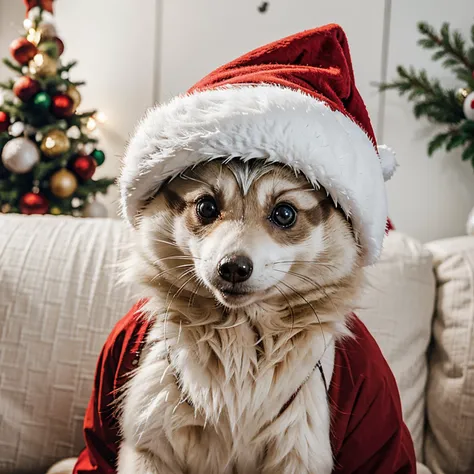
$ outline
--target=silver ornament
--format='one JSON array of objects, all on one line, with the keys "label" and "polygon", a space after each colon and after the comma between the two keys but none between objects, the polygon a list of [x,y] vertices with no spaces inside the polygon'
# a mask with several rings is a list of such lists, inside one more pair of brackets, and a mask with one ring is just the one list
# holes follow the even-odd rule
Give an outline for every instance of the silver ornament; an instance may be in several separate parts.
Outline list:
[{"label": "silver ornament", "polygon": [[97,218],[104,218],[108,216],[108,212],[106,207],[101,203],[97,201],[93,201],[89,203],[88,203],[84,209],[84,217]]},{"label": "silver ornament", "polygon": [[14,137],[19,137],[25,130],[25,124],[22,122],[19,121],[14,123],[9,127],[9,134]]},{"label": "silver ornament", "polygon": [[15,138],[7,142],[2,151],[2,161],[5,167],[10,171],[14,173],[21,174],[29,172],[40,160],[40,152],[35,143],[28,139],[23,137]]},{"label": "silver ornament", "polygon": [[474,120],[474,92],[470,92],[465,99],[463,104],[463,108],[464,114],[468,120]]}]

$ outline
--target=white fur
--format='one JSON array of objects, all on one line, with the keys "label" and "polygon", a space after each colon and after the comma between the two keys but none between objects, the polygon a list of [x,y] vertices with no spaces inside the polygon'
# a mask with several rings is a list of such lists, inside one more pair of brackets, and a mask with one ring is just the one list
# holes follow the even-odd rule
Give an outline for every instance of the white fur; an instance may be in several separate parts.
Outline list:
[{"label": "white fur", "polygon": [[225,157],[242,159],[261,158],[273,162],[283,163],[303,172],[315,187],[323,186],[351,219],[355,232],[364,252],[363,264],[368,265],[376,261],[381,251],[387,217],[387,206],[384,176],[389,177],[396,162],[385,162],[383,171],[377,151],[367,134],[347,116],[331,109],[324,103],[299,91],[270,85],[236,86],[204,91],[175,98],[168,104],[151,109],[138,127],[128,147],[120,180],[122,213],[133,225],[138,212],[146,199],[155,193],[166,179],[177,175],[186,168],[207,160]]},{"label": "white fur", "polygon": [[[316,361],[321,358],[328,384],[331,379],[334,361],[334,347],[330,330],[323,334],[316,332],[302,344],[281,353],[281,360],[274,357],[257,361],[253,329],[247,322],[216,330],[220,336],[208,340],[196,341],[191,331],[169,323],[166,336],[173,366],[177,368],[183,391],[192,402],[193,409],[184,399],[176,379],[167,362],[162,322],[153,327],[147,339],[140,365],[127,390],[122,421],[124,440],[120,450],[118,474],[150,474],[161,473],[184,474],[329,474],[334,469],[330,441],[330,416],[328,402],[320,372],[315,370],[294,401],[280,417],[273,421],[284,404],[313,369]],[[277,364],[284,364],[284,372],[278,384],[273,383]],[[225,377],[219,376],[213,362],[215,356],[225,370]],[[268,351],[276,351],[276,347],[267,347]]]}]

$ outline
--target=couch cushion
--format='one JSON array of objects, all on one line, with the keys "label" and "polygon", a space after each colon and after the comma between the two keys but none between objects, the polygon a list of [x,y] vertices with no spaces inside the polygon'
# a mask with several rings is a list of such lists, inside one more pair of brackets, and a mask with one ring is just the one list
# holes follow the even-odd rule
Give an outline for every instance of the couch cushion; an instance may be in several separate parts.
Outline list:
[{"label": "couch cushion", "polygon": [[366,270],[368,285],[360,303],[361,309],[357,312],[374,336],[393,371],[398,383],[401,396],[405,420],[412,435],[418,460],[422,461],[425,411],[425,388],[428,372],[427,368],[426,351],[430,343],[432,319],[435,296],[435,281],[432,269],[432,256],[419,242],[400,233],[392,231],[385,240],[383,253],[377,265]]},{"label": "couch cushion", "polygon": [[94,369],[101,346],[113,325],[129,308],[133,300],[132,289],[117,285],[117,261],[121,258],[127,243],[128,235],[122,224],[115,220],[94,220],[53,217],[0,216],[0,474],[43,472],[56,460],[75,454],[83,446],[82,431],[83,416],[91,391]]},{"label": "couch cushion", "polygon": [[426,462],[434,474],[474,474],[474,237],[461,237],[427,244],[434,257],[434,266],[437,278],[438,292],[433,330],[434,340],[430,361],[430,371],[427,395],[427,412],[428,422],[425,449]]}]

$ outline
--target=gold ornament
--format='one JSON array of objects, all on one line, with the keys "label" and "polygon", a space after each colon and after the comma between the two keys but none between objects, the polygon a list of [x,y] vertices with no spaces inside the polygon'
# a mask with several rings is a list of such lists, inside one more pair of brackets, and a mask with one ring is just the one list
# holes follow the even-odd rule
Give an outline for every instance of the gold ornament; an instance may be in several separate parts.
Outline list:
[{"label": "gold ornament", "polygon": [[471,91],[472,90],[464,88],[460,88],[456,91],[455,96],[457,101],[462,105],[467,97]]},{"label": "gold ornament", "polygon": [[50,187],[51,191],[55,196],[63,199],[70,197],[74,193],[77,188],[78,183],[76,178],[73,173],[65,169],[61,169],[63,170],[58,171],[51,177],[50,182]]},{"label": "gold ornament", "polygon": [[44,77],[53,76],[57,74],[57,61],[48,56],[47,54],[41,52],[37,54],[33,58],[29,63],[29,70],[32,75],[40,77]]},{"label": "gold ornament", "polygon": [[10,204],[6,203],[1,206],[1,212],[5,214],[9,213],[11,211],[11,207]]},{"label": "gold ornament", "polygon": [[61,213],[61,212],[60,208],[56,207],[51,207],[50,212],[53,215],[60,215]]},{"label": "gold ornament", "polygon": [[48,157],[56,157],[70,150],[70,141],[66,134],[63,131],[55,129],[47,133],[44,137],[41,144],[41,149],[42,153]]},{"label": "gold ornament", "polygon": [[80,105],[82,100],[81,95],[77,88],[71,84],[66,91],[66,95],[70,97],[73,101],[74,113]]}]

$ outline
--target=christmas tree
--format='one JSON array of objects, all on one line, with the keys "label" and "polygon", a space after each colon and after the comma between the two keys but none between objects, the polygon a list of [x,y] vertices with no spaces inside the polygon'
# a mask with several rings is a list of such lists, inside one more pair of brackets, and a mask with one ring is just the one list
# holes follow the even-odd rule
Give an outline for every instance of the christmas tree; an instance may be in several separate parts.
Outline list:
[{"label": "christmas tree", "polygon": [[444,67],[451,70],[459,82],[460,87],[456,89],[444,88],[438,79],[429,78],[425,70],[418,71],[411,67],[398,66],[397,70],[398,78],[392,82],[381,84],[380,91],[394,89],[402,96],[407,96],[408,100],[414,103],[414,113],[417,118],[424,117],[437,124],[444,125],[444,129],[435,135],[428,144],[428,155],[430,156],[437,150],[443,147],[448,151],[458,147],[463,147],[462,159],[470,161],[474,168],[474,25],[471,29],[469,46],[459,31],[451,31],[448,23],[443,24],[439,32],[427,23],[418,23],[418,29],[421,35],[419,45],[423,48],[433,51],[432,60],[441,61]]},{"label": "christmas tree", "polygon": [[91,133],[95,123],[96,111],[78,112],[81,96],[78,87],[85,83],[70,80],[70,74],[76,62],[62,62],[64,44],[57,35],[53,18],[52,0],[25,0],[27,7],[27,17],[24,22],[25,34],[12,42],[10,48],[11,58],[4,58],[4,62],[15,74],[14,78],[5,83],[0,83],[0,209],[1,213],[46,214],[84,216],[99,216],[106,215],[105,207],[94,199],[97,193],[106,193],[109,186],[115,182],[111,179],[92,180],[96,168],[104,162],[105,155],[97,146],[97,140]]}]

